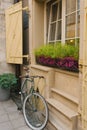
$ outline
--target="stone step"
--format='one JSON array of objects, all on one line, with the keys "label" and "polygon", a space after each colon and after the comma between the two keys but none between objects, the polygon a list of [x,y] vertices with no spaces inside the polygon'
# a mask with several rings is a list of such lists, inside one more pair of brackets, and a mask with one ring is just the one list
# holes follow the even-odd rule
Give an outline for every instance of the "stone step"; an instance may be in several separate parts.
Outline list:
[{"label": "stone step", "polygon": [[62,90],[59,90],[55,88],[51,88],[51,97],[57,100],[58,100],[69,107],[70,108],[75,110],[73,111],[78,111],[78,106],[79,102],[78,98],[67,93]]},{"label": "stone step", "polygon": [[62,122],[64,125],[65,123],[67,128],[69,128],[65,130],[77,130],[77,121],[78,113],[72,110],[57,100],[53,99],[54,98],[51,98],[47,99],[49,109],[50,113],[49,111],[50,115],[52,114],[55,115],[56,118],[61,120],[59,121]]},{"label": "stone step", "polygon": [[[53,113],[49,112],[49,119],[50,125],[51,123],[54,127],[54,130],[68,130],[68,127],[59,120]],[[49,128],[50,128],[50,127],[49,126]]]}]

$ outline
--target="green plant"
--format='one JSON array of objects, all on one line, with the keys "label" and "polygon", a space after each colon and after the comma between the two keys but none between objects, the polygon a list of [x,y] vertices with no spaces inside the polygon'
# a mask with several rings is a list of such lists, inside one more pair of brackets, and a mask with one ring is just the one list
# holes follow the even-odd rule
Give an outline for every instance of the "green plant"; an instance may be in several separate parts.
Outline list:
[{"label": "green plant", "polygon": [[78,60],[79,56],[79,47],[77,46],[75,46],[64,44],[65,45],[58,43],[54,44],[48,44],[41,47],[35,50],[35,56],[39,57],[40,56],[50,57],[56,59],[54,58],[59,58],[72,57],[77,60]]},{"label": "green plant", "polygon": [[13,87],[17,85],[17,79],[15,75],[11,73],[5,73],[1,75],[0,76],[0,87],[3,88],[7,88],[5,89]]}]

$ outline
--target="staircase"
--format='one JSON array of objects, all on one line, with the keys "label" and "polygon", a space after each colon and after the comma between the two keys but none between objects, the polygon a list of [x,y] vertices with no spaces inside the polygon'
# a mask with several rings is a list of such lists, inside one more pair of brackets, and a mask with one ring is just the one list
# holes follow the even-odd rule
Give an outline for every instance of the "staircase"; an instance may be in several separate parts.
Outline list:
[{"label": "staircase", "polygon": [[77,130],[78,114],[77,112],[70,108],[66,105],[57,100],[58,99],[53,98],[49,98],[47,99],[49,110],[49,121],[55,128],[55,130]]},{"label": "staircase", "polygon": [[[78,113],[79,97],[78,92],[79,94],[79,84],[78,75],[76,74],[77,75],[70,73],[72,74],[68,73],[67,73],[63,71],[58,71],[60,72],[55,72],[55,83],[53,87],[50,87],[50,95],[47,99],[49,111],[49,125],[48,123],[49,130],[53,127],[53,129],[51,130],[79,130],[78,125],[78,118],[79,114]],[[77,94],[76,92],[77,90]]]},{"label": "staircase", "polygon": [[[45,67],[39,66],[40,67],[36,67],[37,71],[37,73],[42,75],[42,73],[43,71],[43,75],[46,77],[47,81],[46,82],[48,83],[46,87],[46,99],[48,104],[49,112],[49,119],[47,127],[47,130],[81,130],[78,122],[80,122],[79,119],[78,106],[79,108],[79,97],[80,93],[79,86],[80,88],[79,81],[79,75],[75,73],[65,71],[56,69],[50,69]],[[35,67],[34,68],[35,70]]]}]

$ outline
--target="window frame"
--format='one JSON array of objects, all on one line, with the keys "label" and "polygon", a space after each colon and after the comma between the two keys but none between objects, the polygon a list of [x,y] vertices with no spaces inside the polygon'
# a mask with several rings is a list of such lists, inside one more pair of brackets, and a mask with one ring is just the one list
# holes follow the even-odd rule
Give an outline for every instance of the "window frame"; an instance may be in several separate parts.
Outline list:
[{"label": "window frame", "polygon": [[[58,27],[57,29],[58,25],[58,21],[59,23],[61,20],[61,22],[62,23],[62,14],[61,15],[61,19],[58,19],[58,14],[59,4],[58,4],[60,1],[61,0],[54,2],[53,2],[51,6],[50,13],[50,17],[49,21],[48,25],[49,23],[48,28],[48,35],[47,42],[50,43],[54,43],[58,41],[61,41],[61,39],[59,40],[56,39],[57,33]],[[51,20],[52,16],[52,6],[55,5],[56,3],[58,5],[57,12],[57,16],[56,20],[52,22]],[[50,39],[50,35],[51,31],[50,33],[51,27],[50,26],[55,23],[56,24],[55,31],[55,39],[51,41]],[[62,36],[62,30],[63,29],[61,28],[61,38]],[[61,26],[62,27],[62,25],[63,24],[61,24]]]},{"label": "window frame", "polygon": [[[59,2],[61,0],[58,0],[52,3],[49,17],[48,30],[46,34],[47,34],[47,39],[46,37],[47,41],[45,42],[50,43],[56,43],[57,41],[61,41],[64,45],[66,41],[66,40],[70,40],[74,39],[72,40],[79,39],[80,39],[80,34],[78,38],[77,36],[78,30],[77,31],[78,25],[78,11],[80,14],[80,6],[78,9],[78,2],[77,4],[78,0],[76,0],[76,10],[71,13],[69,13],[66,15],[66,0],[62,0],[62,12],[60,22],[61,20],[61,40],[56,40],[56,38],[52,41],[49,40],[50,34],[50,26],[51,22],[50,24],[51,20],[52,9],[52,5]],[[76,23],[75,28],[75,37],[70,38],[66,38],[66,16],[69,16],[70,15],[74,13],[76,13],[76,17],[75,15],[76,19],[75,21],[76,21],[75,25]],[[57,34],[57,29],[58,23],[56,27],[56,32],[55,37]],[[51,1],[52,0],[47,0],[46,3],[46,4]],[[57,18],[58,16],[58,11],[57,13]],[[58,21],[59,20],[55,21],[58,22]],[[76,40],[75,43],[76,45]]]},{"label": "window frame", "polygon": [[[65,30],[65,41],[70,40],[75,40],[75,46],[77,44],[77,40],[74,39],[80,39],[80,36],[77,36],[77,32],[78,24],[78,20],[77,15],[78,17],[78,12],[80,12],[80,7],[78,10],[78,2],[77,4],[78,0],[76,0],[76,10],[71,12],[71,13],[66,14],[66,11],[65,14],[65,20],[66,18],[66,17],[71,15],[75,13],[76,14],[75,19],[75,37],[67,38],[66,37],[66,27]],[[66,19],[65,21],[65,28],[66,26]],[[67,8],[66,5],[65,7]]]}]

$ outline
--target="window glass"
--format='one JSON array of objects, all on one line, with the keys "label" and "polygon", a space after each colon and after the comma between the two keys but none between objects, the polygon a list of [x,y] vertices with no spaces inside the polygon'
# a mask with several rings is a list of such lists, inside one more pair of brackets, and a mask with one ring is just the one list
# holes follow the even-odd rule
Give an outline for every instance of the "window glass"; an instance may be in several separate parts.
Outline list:
[{"label": "window glass", "polygon": [[67,43],[65,44],[72,45],[79,45],[80,39],[78,38],[74,39],[76,38],[72,39],[71,39],[64,41]]},{"label": "window glass", "polygon": [[51,2],[48,2],[46,6],[47,10],[46,8],[47,13],[46,11],[47,15],[46,13],[46,23],[47,23],[46,27],[47,31],[46,30],[47,33],[46,34],[47,38],[46,36],[46,42],[48,39],[48,34],[49,26],[50,18],[51,6]]},{"label": "window glass", "polygon": [[66,17],[66,38],[70,38],[75,37],[75,30],[76,18],[76,14],[74,13]]},{"label": "window glass", "polygon": [[75,45],[75,39],[68,39],[70,40],[66,40],[66,44],[71,45]]},{"label": "window glass", "polygon": [[57,27],[57,34],[56,38],[57,40],[61,40],[61,21],[58,21],[57,24],[58,24]]},{"label": "window glass", "polygon": [[49,35],[48,33],[49,37],[48,42],[52,42],[55,41],[55,42],[59,40],[61,40],[61,25],[62,21],[61,23],[62,19],[61,20],[62,16],[62,1],[58,1],[58,2],[55,3],[55,2],[51,4],[50,17],[51,18],[49,24],[49,32],[48,30]]},{"label": "window glass", "polygon": [[50,25],[50,39],[49,37],[50,40],[48,41],[52,41],[55,40],[55,33],[56,27],[56,23],[54,23]]},{"label": "window glass", "polygon": [[80,9],[80,0],[77,0],[77,9]]},{"label": "window glass", "polygon": [[52,7],[52,15],[51,20],[52,22],[57,20],[57,14],[58,4],[54,4]]},{"label": "window glass", "polygon": [[[66,7],[62,7],[62,5],[63,0],[49,0],[51,1],[47,2],[47,10],[46,8],[47,12],[47,35],[46,33],[47,38],[47,42],[54,43],[52,42],[56,43],[57,41],[61,41],[65,42],[67,41],[74,44],[77,40],[75,39],[79,39],[80,35],[80,0],[64,0],[67,1],[63,3],[67,3],[65,5],[63,4]],[[63,19],[63,23],[62,21]],[[63,33],[63,37],[62,35]]]},{"label": "window glass", "polygon": [[[66,27],[65,38],[68,42],[70,39],[71,42],[69,43],[74,43],[75,42],[76,44],[77,42],[76,38],[77,40],[80,36],[80,0],[66,0]],[[72,40],[73,38],[74,40]],[[73,42],[71,41],[75,41]]]},{"label": "window glass", "polygon": [[76,10],[76,0],[66,0],[66,14],[73,12]]},{"label": "window glass", "polygon": [[78,11],[77,14],[77,37],[80,37],[80,11]]},{"label": "window glass", "polygon": [[61,19],[62,17],[62,1],[59,1],[58,4],[58,19]]}]

